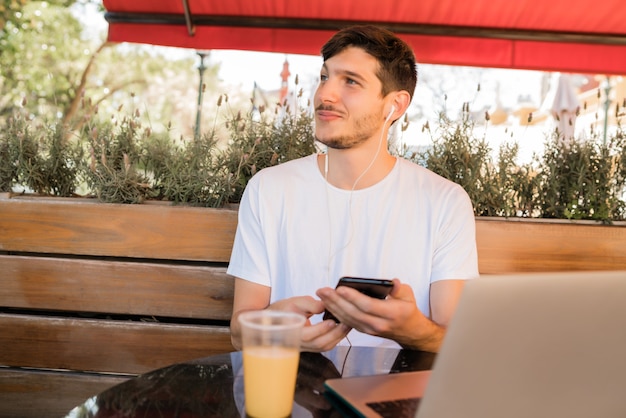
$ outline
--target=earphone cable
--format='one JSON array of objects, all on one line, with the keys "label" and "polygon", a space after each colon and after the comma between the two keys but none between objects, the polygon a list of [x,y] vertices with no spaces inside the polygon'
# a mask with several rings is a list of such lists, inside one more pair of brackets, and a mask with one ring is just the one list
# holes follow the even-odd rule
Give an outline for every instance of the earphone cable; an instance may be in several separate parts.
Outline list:
[{"label": "earphone cable", "polygon": [[[384,129],[380,134],[377,150],[369,164],[355,181],[350,191],[348,206],[348,210],[350,229],[349,239],[342,247],[337,249],[334,253],[331,253],[332,241],[331,211],[330,208],[330,198],[328,190],[329,185],[328,180],[329,160],[328,149],[326,152],[324,166],[324,175],[326,186],[327,207],[329,222],[329,243],[327,277],[327,282],[331,284],[330,273],[330,267],[332,263],[332,259],[340,252],[349,246],[352,241],[354,234],[354,220],[352,208],[353,194],[361,178],[371,169],[381,151],[384,134]],[[385,121],[385,125],[390,119],[393,112],[390,112]]]}]

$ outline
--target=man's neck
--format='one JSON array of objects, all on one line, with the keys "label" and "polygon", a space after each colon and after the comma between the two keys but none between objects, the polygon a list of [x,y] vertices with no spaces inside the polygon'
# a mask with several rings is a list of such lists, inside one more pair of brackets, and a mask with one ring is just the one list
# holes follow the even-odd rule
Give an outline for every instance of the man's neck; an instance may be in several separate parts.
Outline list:
[{"label": "man's neck", "polygon": [[357,190],[369,187],[377,183],[387,176],[394,166],[396,161],[395,157],[391,156],[386,149],[381,150],[373,159],[362,153],[360,155],[354,150],[341,150],[329,149],[327,154],[318,156],[318,166],[328,182],[336,187],[347,190]]}]

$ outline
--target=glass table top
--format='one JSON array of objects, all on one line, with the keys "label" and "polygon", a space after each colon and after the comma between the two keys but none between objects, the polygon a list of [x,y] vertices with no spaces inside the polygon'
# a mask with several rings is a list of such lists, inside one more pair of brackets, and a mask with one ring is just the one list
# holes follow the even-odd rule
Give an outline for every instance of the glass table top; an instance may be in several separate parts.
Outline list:
[{"label": "glass table top", "polygon": [[[244,406],[242,358],[240,351],[176,364],[140,375],[92,397],[68,413],[67,418],[175,417],[179,418],[212,417],[245,417]],[[435,354],[420,351],[365,347],[338,347],[325,353],[301,353],[292,417],[340,417],[340,413],[334,409],[324,396],[324,381],[331,378],[390,373],[431,369],[435,358]]]}]

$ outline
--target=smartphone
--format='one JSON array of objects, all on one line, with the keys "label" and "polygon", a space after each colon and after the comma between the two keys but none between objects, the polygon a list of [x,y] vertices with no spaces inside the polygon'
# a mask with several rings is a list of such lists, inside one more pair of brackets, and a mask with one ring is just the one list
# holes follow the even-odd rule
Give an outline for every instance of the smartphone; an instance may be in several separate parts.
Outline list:
[{"label": "smartphone", "polygon": [[[341,277],[336,287],[343,286],[351,287],[370,297],[381,299],[385,299],[390,292],[393,286],[393,282],[390,280],[353,277]],[[323,319],[332,319],[337,323],[339,322],[336,317],[326,309]]]}]

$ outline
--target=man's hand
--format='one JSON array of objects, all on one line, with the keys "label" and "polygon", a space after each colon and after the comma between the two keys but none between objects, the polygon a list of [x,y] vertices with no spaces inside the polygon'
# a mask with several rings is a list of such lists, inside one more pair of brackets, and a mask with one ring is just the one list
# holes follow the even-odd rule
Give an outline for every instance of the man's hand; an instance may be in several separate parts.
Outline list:
[{"label": "man's hand", "polygon": [[[343,286],[336,289],[324,288],[318,290],[317,294],[328,309],[339,319],[341,323],[365,333],[391,339],[397,342],[404,347],[428,351],[437,352],[443,340],[445,333],[445,328],[458,299],[439,297],[435,299],[438,305],[446,306],[432,306],[438,312],[445,312],[445,321],[438,322],[434,315],[432,321],[418,309],[412,289],[407,285],[401,283],[399,279],[394,279],[394,286],[389,296],[384,300],[375,299],[362,294],[356,290]],[[440,286],[436,294],[456,293],[452,289],[462,288],[462,281],[451,280],[444,287]]]},{"label": "man's hand", "polygon": [[[307,318],[324,311],[324,303],[310,296],[301,296],[284,299],[269,305],[270,293],[271,288],[236,278],[235,283],[235,294],[232,317],[230,322],[231,340],[235,349],[241,350],[241,328],[237,318],[241,312],[252,310],[271,309],[295,312],[303,315]],[[346,336],[351,329],[344,325],[337,325],[331,320],[324,321],[318,324],[312,325],[308,319],[302,333],[301,350],[319,352],[331,349]]]},{"label": "man's hand", "polygon": [[[345,325],[337,324],[331,320],[327,320],[312,326],[308,319],[302,333],[302,337],[301,350],[315,352],[327,351],[333,348],[347,335],[351,328]],[[308,296],[299,296],[277,301],[266,308],[269,309],[296,312],[304,315],[308,318],[315,314],[323,313],[324,309],[324,305],[321,301]]]}]

